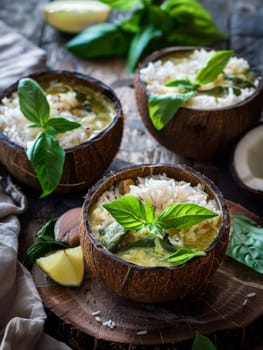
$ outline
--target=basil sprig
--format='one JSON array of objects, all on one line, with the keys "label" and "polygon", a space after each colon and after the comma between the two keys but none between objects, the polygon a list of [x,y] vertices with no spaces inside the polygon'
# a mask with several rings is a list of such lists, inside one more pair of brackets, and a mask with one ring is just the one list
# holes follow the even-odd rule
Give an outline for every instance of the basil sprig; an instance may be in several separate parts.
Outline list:
[{"label": "basil sprig", "polygon": [[60,145],[55,135],[61,133],[72,130],[79,127],[79,123],[70,121],[61,117],[50,118],[50,108],[45,94],[37,82],[31,79],[26,78],[19,81],[18,87],[19,105],[24,116],[33,123],[30,127],[36,127],[42,130],[31,145],[27,148],[27,157],[31,162],[42,189],[42,193],[41,198],[47,196],[55,190],[59,183],[63,172],[65,153],[64,149]]},{"label": "basil sprig", "polygon": [[[170,249],[166,249],[167,241],[167,230],[172,228],[177,229],[182,229],[200,223],[201,221],[215,217],[217,214],[204,207],[190,203],[185,203],[173,204],[162,210],[159,215],[155,215],[155,211],[150,202],[146,199],[145,206],[140,199],[132,195],[128,194],[102,206],[112,215],[118,224],[113,223],[110,228],[103,231],[100,239],[107,249],[115,252],[121,240],[129,230],[138,231],[142,229],[146,229],[152,237],[157,239],[154,241],[148,238],[133,244],[130,242],[120,250],[125,250],[137,247],[151,247],[157,244],[164,250],[173,253],[166,256],[153,254],[155,256],[174,265],[180,265],[192,259],[197,256],[202,256],[206,255],[204,252],[184,247],[177,250],[171,245]],[[120,230],[119,226],[123,227]]]},{"label": "basil sprig", "polygon": [[123,56],[127,57],[127,66],[130,72],[134,70],[138,61],[142,55],[164,47],[176,45],[205,45],[224,38],[226,36],[219,31],[212,18],[202,5],[195,0],[168,0],[164,1],[154,0],[100,0],[115,9],[121,10],[134,9],[125,19],[118,19],[113,23],[102,23],[88,28],[68,42],[66,46],[69,51],[79,56],[87,58],[95,58],[109,56]]},{"label": "basil sprig", "polygon": [[230,50],[222,50],[214,53],[201,68],[197,71],[194,79],[192,82],[188,79],[174,80],[167,82],[164,86],[178,88],[183,92],[174,93],[172,94],[158,95],[153,94],[148,96],[148,106],[149,116],[152,123],[156,130],[162,130],[169,122],[183,104],[197,94],[215,95],[218,97],[228,93],[230,87],[224,86],[219,86],[209,89],[202,89],[202,85],[203,85],[213,82],[221,73],[225,79],[231,81],[233,85],[232,88],[234,93],[238,96],[241,94],[241,88],[250,88],[255,86],[252,83],[235,77],[229,76],[224,74],[223,71],[234,52]]},{"label": "basil sprig", "polygon": [[232,215],[231,219],[232,223],[231,228],[231,232],[227,249],[227,255],[233,258],[241,263],[262,274],[263,272],[263,227],[258,225],[254,221],[247,217],[242,215]]},{"label": "basil sprig", "polygon": [[25,265],[29,267],[34,264],[35,260],[43,256],[49,252],[53,250],[69,248],[69,244],[59,241],[55,240],[54,231],[54,227],[57,219],[51,219],[42,226],[39,231],[33,236],[38,239],[27,249],[27,253],[25,261]]}]

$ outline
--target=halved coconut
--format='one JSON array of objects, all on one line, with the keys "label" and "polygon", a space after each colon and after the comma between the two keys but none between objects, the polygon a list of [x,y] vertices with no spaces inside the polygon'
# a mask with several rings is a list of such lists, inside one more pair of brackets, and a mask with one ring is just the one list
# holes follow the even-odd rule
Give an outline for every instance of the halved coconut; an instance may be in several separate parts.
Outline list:
[{"label": "halved coconut", "polygon": [[258,84],[254,93],[246,99],[236,104],[214,109],[198,109],[182,107],[162,130],[156,130],[151,121],[148,109],[148,94],[145,83],[144,83],[139,72],[151,62],[168,59],[177,55],[188,53],[196,49],[196,47],[169,47],[153,53],[142,61],[134,76],[134,81],[136,100],[139,112],[146,127],[151,134],[161,145],[174,152],[185,157],[196,159],[213,159],[228,153],[243,133],[258,123],[260,119],[262,107],[263,85],[263,80],[261,76],[257,74]]},{"label": "halved coconut", "polygon": [[[178,299],[190,295],[198,293],[204,289],[224,258],[227,245],[230,226],[229,212],[225,201],[220,191],[208,178],[189,167],[181,165],[160,165],[143,164],[138,166],[129,167],[115,173],[111,173],[99,181],[89,192],[84,202],[82,209],[82,216],[80,224],[80,240],[83,251],[84,258],[90,270],[97,279],[103,282],[106,287],[118,295],[127,299],[139,302],[150,303],[161,302]],[[142,266],[123,260],[103,247],[101,243],[95,237],[89,225],[88,214],[90,210],[97,200],[102,194],[120,181],[127,179],[135,179],[148,176],[164,174],[176,180],[182,180],[190,183],[195,186],[200,183],[210,198],[215,200],[222,213],[222,221],[217,236],[206,250],[206,256],[199,257],[179,266]]]},{"label": "halved coconut", "polygon": [[245,189],[263,198],[263,168],[262,161],[263,139],[263,123],[258,125],[250,130],[240,139],[235,148],[233,156],[232,169],[233,174],[239,185]]}]

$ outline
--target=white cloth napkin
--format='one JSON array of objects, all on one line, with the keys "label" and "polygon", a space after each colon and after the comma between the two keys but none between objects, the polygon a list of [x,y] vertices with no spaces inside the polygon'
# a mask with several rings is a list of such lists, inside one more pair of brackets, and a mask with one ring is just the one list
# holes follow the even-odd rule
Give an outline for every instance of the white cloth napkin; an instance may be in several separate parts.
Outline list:
[{"label": "white cloth napkin", "polygon": [[5,182],[3,178],[0,181],[0,282],[0,350],[63,350],[70,349],[68,346],[54,339],[43,333],[43,329],[46,318],[45,312],[39,295],[29,272],[17,259],[18,245],[18,237],[20,229],[20,224],[17,215],[23,213],[26,209],[26,199],[23,194],[19,191],[9,178]]},{"label": "white cloth napkin", "polygon": [[34,72],[39,71],[46,69],[46,55],[45,51],[35,46],[29,41],[24,37],[13,30],[1,21],[0,22],[0,91],[8,87],[22,77]]},{"label": "white cloth napkin", "polygon": [[[18,237],[20,230],[20,225],[17,215],[26,211],[26,199],[22,193],[16,188],[9,178],[5,181],[5,177],[0,179],[0,350],[66,350],[70,349],[66,344],[59,342],[43,333],[46,316],[42,302],[30,274],[24,266],[17,260],[18,244]],[[46,59],[45,51],[35,46],[22,36],[11,29],[0,21],[0,91],[6,88],[24,76],[36,71],[40,71],[45,69]]]}]

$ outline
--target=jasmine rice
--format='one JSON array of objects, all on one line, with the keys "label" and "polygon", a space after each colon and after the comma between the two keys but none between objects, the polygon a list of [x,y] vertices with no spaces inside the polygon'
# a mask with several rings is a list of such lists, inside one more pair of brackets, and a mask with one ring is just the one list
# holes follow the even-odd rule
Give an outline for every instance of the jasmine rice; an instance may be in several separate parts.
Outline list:
[{"label": "jasmine rice", "polygon": [[[102,194],[90,211],[88,218],[90,227],[93,234],[99,239],[101,232],[116,221],[102,205],[108,203],[124,195],[131,194],[141,199],[145,203],[147,199],[154,208],[157,215],[165,208],[174,203],[187,203],[198,204],[220,215],[183,229],[168,229],[170,242],[177,248],[184,247],[201,250],[205,250],[209,246],[216,236],[221,222],[221,213],[219,207],[214,199],[210,199],[208,194],[204,191],[204,187],[200,184],[193,186],[189,183],[184,181],[177,181],[173,178],[169,178],[166,174],[158,175],[141,178],[137,178],[135,182],[130,178],[123,194],[123,187],[118,184]],[[149,266],[166,266],[170,264],[155,257],[148,254],[142,249],[133,249],[122,252],[116,254],[123,259],[140,265]],[[146,229],[142,229],[136,232],[130,231],[128,238],[124,238],[125,243],[136,239],[143,239],[149,234]]]},{"label": "jasmine rice", "polygon": [[[207,51],[204,49],[197,49],[189,53],[178,53],[163,60],[158,60],[150,63],[144,68],[140,70],[140,78],[146,85],[148,94],[163,95],[169,95],[182,92],[180,88],[176,87],[168,87],[164,85],[171,80],[183,80],[188,79],[193,82],[196,73],[216,51]],[[205,93],[197,94],[183,104],[184,107],[196,109],[214,109],[228,106],[236,104],[246,99],[253,94],[258,83],[250,69],[248,62],[244,58],[232,57],[229,61],[224,70],[226,75],[244,80],[252,83],[256,87],[241,88],[239,96],[236,94],[231,81],[226,80],[221,73],[214,82],[208,84],[202,85],[202,90],[209,90],[221,86],[228,87],[228,93],[223,96],[213,96]]]}]

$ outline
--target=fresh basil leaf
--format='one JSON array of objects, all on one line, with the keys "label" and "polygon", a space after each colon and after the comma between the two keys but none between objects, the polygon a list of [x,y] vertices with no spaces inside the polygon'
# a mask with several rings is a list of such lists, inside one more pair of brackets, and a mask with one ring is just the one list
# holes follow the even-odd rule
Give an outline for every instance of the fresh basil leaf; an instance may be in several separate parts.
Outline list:
[{"label": "fresh basil leaf", "polygon": [[127,230],[135,230],[137,231],[144,227],[147,222],[146,214],[144,206],[140,199],[132,195],[125,195],[109,203],[104,204],[103,207],[113,216],[115,220]]},{"label": "fresh basil leaf", "polygon": [[225,67],[232,56],[233,55],[233,51],[229,50],[222,50],[214,53],[208,60],[202,68],[198,70],[195,76],[195,82],[198,84],[206,84],[211,82],[215,80],[220,73],[222,73]]},{"label": "fresh basil leaf", "polygon": [[89,27],[71,40],[66,44],[66,48],[70,51],[77,55],[81,57],[89,58],[93,58],[113,56],[122,56],[126,55],[129,49],[130,42],[133,36],[133,35],[129,33],[122,30],[118,24],[108,23],[103,23]]},{"label": "fresh basil leaf", "polygon": [[151,204],[149,200],[146,200],[145,203],[145,213],[146,221],[149,222],[153,222],[155,217],[155,213],[154,209]]},{"label": "fresh basil leaf", "polygon": [[223,75],[224,79],[225,79],[232,82],[234,86],[235,86],[242,89],[249,88],[255,88],[255,86],[252,82],[245,80],[242,79],[237,77],[226,75],[228,74],[223,73]]},{"label": "fresh basil leaf", "polygon": [[142,2],[141,0],[99,0],[102,2],[108,5],[112,8],[120,10],[128,10],[134,7],[138,4]]},{"label": "fresh basil leaf", "polygon": [[99,239],[103,246],[112,252],[115,252],[118,245],[122,239],[127,233],[127,229],[126,231],[123,226],[122,226],[116,222],[114,222],[105,229],[101,230],[100,231],[100,239]]},{"label": "fresh basil leaf", "polygon": [[152,123],[156,130],[162,130],[174,116],[175,114],[185,101],[189,100],[194,96],[194,92],[190,92],[186,93],[182,93],[173,95],[150,95],[148,98],[148,103],[149,115]]},{"label": "fresh basil leaf", "polygon": [[50,110],[48,102],[46,98],[45,94],[37,82],[28,78],[19,80],[18,87],[19,105],[21,110],[24,116],[31,121],[42,126],[44,126],[49,116]]},{"label": "fresh basil leaf", "polygon": [[63,149],[60,145],[57,139],[53,136],[46,133],[40,133],[33,143],[27,150],[27,155],[32,164],[35,171],[43,192],[40,198],[42,198],[52,193],[59,183],[63,172],[65,153]]},{"label": "fresh basil leaf", "polygon": [[137,9],[131,13],[130,17],[126,18],[118,23],[120,29],[121,28],[123,31],[135,34],[138,32],[145,22],[144,20],[148,15],[148,11],[146,8],[142,7]]},{"label": "fresh basil leaf", "polygon": [[181,204],[173,204],[166,208],[158,215],[157,222],[161,225],[163,229],[169,229],[171,228],[180,229],[194,225],[200,222],[214,217],[218,215],[217,213],[213,212],[206,208],[195,204],[189,203],[183,203]]},{"label": "fresh basil leaf", "polygon": [[59,241],[53,240],[49,239],[51,240],[47,240],[35,242],[27,249],[27,253],[25,261],[25,266],[30,266],[34,264],[35,260],[43,256],[51,251],[58,249],[62,249],[69,248],[69,244]]},{"label": "fresh basil leaf", "polygon": [[263,227],[257,225],[257,223],[250,219],[245,216],[239,215],[232,215],[231,220],[232,221],[231,232],[227,249],[227,255],[247,266],[262,274],[263,272]]},{"label": "fresh basil leaf", "polygon": [[146,237],[148,238],[139,239],[139,240],[127,243],[126,245],[119,250],[118,249],[118,253],[132,249],[141,248],[151,248],[155,246],[155,238],[150,238]]},{"label": "fresh basil leaf", "polygon": [[166,33],[166,40],[170,43],[184,45],[203,45],[208,44],[216,40],[225,39],[226,37],[217,27],[210,15],[201,4],[194,0],[167,0],[161,5],[162,9],[169,13],[174,22],[174,28],[168,33]]},{"label": "fresh basil leaf", "polygon": [[81,124],[77,122],[71,121],[67,119],[59,117],[55,117],[48,120],[46,124],[46,128],[50,127],[54,129],[56,133],[57,134],[72,130],[80,127],[81,125]]},{"label": "fresh basil leaf", "polygon": [[151,25],[147,25],[149,26],[143,28],[139,31],[136,34],[132,40],[130,46],[128,53],[128,60],[127,65],[130,72],[133,72],[139,59],[146,48],[152,39],[157,38],[161,36],[162,32]]},{"label": "fresh basil leaf", "polygon": [[198,87],[198,85],[196,85],[192,84],[189,80],[173,80],[166,83],[165,86],[170,87],[175,87],[189,91],[193,91],[197,89]]},{"label": "fresh basil leaf", "polygon": [[194,341],[191,350],[216,350],[216,348],[214,344],[213,344],[209,338],[203,335],[197,331],[196,330]]},{"label": "fresh basil leaf", "polygon": [[196,250],[184,247],[180,248],[175,252],[169,255],[162,258],[160,259],[163,261],[165,261],[171,263],[176,266],[183,264],[196,257],[201,256],[205,256],[206,254],[205,252],[201,251],[196,251]]},{"label": "fresh basil leaf", "polygon": [[55,239],[54,232],[54,227],[57,220],[58,219],[51,219],[43,225],[35,235],[35,237],[37,237],[43,240],[50,240]]}]

